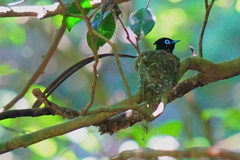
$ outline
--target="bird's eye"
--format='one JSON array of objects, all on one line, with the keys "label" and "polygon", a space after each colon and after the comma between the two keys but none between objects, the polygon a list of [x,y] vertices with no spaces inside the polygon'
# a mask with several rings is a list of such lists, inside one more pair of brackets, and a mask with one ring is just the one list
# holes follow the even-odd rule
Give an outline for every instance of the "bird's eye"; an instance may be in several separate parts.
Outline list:
[{"label": "bird's eye", "polygon": [[170,40],[167,39],[163,42],[166,44],[170,44]]}]

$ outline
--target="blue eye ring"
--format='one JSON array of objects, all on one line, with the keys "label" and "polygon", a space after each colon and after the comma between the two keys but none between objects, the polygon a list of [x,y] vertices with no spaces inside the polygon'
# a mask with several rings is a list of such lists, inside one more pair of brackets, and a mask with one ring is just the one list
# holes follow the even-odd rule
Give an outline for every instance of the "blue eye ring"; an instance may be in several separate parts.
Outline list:
[{"label": "blue eye ring", "polygon": [[166,44],[170,44],[170,40],[167,39],[163,42]]}]

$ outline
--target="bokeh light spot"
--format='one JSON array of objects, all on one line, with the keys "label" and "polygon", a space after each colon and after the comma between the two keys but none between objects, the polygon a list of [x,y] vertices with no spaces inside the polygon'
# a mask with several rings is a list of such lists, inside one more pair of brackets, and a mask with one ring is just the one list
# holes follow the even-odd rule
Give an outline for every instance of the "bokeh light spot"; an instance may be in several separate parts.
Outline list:
[{"label": "bokeh light spot", "polygon": [[210,145],[209,141],[205,138],[201,137],[195,137],[191,139],[187,142],[186,148],[187,146],[187,148],[198,147],[209,147]]},{"label": "bokeh light spot", "polygon": [[88,132],[86,128],[80,128],[82,129],[78,129],[74,131],[67,133],[66,135],[68,139],[75,143],[79,143],[83,141],[87,138]]},{"label": "bokeh light spot", "polygon": [[139,147],[139,145],[137,144],[138,143],[133,140],[128,140],[126,141],[120,145],[120,146],[118,150],[118,154],[119,153],[126,150],[132,150],[140,148]]},{"label": "bokeh light spot", "polygon": [[39,155],[43,158],[48,158],[55,155],[57,152],[57,146],[56,141],[52,139],[50,139],[42,141],[28,147],[32,150],[32,151]]}]

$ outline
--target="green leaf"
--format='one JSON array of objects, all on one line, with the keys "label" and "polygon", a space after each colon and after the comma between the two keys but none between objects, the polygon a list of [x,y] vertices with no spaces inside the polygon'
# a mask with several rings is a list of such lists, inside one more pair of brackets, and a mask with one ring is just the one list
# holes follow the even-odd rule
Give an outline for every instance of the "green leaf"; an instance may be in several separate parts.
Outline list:
[{"label": "green leaf", "polygon": [[228,108],[230,109],[226,109],[224,112],[225,118],[224,116],[223,124],[225,127],[235,130],[239,130],[240,128],[240,109],[238,108]]},{"label": "green leaf", "polygon": [[212,109],[205,109],[202,113],[201,115],[202,119],[207,121],[208,120],[214,117],[220,119],[225,127],[235,130],[239,130],[240,128],[240,122],[239,124],[240,118],[240,109],[238,108],[233,108],[223,109],[216,108]]},{"label": "green leaf", "polygon": [[159,134],[166,135],[170,135],[174,137],[178,137],[180,134],[183,128],[183,124],[179,121],[171,120],[173,121],[169,121],[162,124],[158,127],[155,129],[157,130]]},{"label": "green leaf", "polygon": [[94,21],[93,19],[92,25],[95,31],[96,30],[97,31],[100,26],[102,18],[102,14],[100,13],[96,13],[95,17],[94,15]]},{"label": "green leaf", "polygon": [[135,33],[136,36],[140,38],[146,36],[151,31],[155,24],[155,17],[152,13],[150,9],[146,8],[143,8],[130,14],[129,19],[130,26],[131,30]]},{"label": "green leaf", "polygon": [[186,148],[201,147],[209,147],[210,145],[209,141],[207,139],[203,137],[195,137],[191,139],[186,142]]},{"label": "green leaf", "polygon": [[[64,22],[66,26],[69,31],[73,28],[72,27],[79,23],[82,19],[80,18],[69,16],[64,16],[63,21]],[[68,8],[67,6],[67,12],[70,14],[78,15],[80,16],[83,14],[81,14],[79,9],[76,5],[74,1]],[[84,10],[86,14],[88,14],[92,7],[91,0],[81,0],[80,3],[80,4]]]},{"label": "green leaf", "polygon": [[225,115],[224,114],[224,110],[222,109],[216,108],[212,108],[214,109],[204,109],[202,113],[201,114],[202,119],[206,121],[214,117],[221,119],[223,119]]},{"label": "green leaf", "polygon": [[45,159],[48,159],[53,156],[57,153],[57,144],[55,139],[47,139],[47,140],[39,142],[33,145],[29,146],[29,149],[32,150],[32,151]]},{"label": "green leaf", "polygon": [[69,16],[64,16],[63,21],[65,24],[69,32],[70,30],[71,32],[72,27],[79,23],[79,22],[83,19]]},{"label": "green leaf", "polygon": [[0,75],[8,75],[13,74],[18,72],[18,70],[14,68],[13,69],[10,65],[6,64],[2,64],[4,65],[0,65]]},{"label": "green leaf", "polygon": [[[101,17],[102,16],[96,15],[93,23],[94,28],[97,28],[96,31],[108,39],[110,39],[112,37],[115,30],[116,25],[114,17],[111,13],[108,13],[104,19],[100,22],[100,25],[94,25],[98,23],[99,19],[101,19]],[[94,39],[95,44],[97,49],[102,46],[106,43],[103,39],[100,38],[95,36]],[[94,48],[92,44],[92,38],[88,31],[87,36],[87,41],[90,48],[92,49]],[[96,17],[97,16],[97,19]],[[97,26],[99,27],[96,27]]]}]

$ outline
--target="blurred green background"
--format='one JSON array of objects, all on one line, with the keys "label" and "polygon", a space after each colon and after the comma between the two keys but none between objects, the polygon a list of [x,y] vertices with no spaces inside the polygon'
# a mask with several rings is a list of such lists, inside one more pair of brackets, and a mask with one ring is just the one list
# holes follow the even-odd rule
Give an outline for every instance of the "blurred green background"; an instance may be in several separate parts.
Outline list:
[{"label": "blurred green background", "polygon": [[[239,76],[230,79],[219,81],[194,90],[169,104],[162,115],[153,122],[149,123],[139,123],[130,128],[120,131],[112,136],[108,135],[100,136],[95,127],[83,128],[65,135],[46,140],[26,148],[22,148],[0,155],[0,159],[15,160],[35,159],[34,160],[46,159],[63,160],[67,159],[80,160],[108,159],[107,157],[116,155],[119,151],[141,147],[149,147],[157,149],[182,149],[192,147],[205,147],[214,145],[222,148],[240,150],[240,140],[240,89]],[[53,41],[54,36],[61,23],[62,17],[56,16],[51,18],[40,20],[34,17],[1,18],[0,31],[0,107],[4,106],[22,90],[41,62]],[[141,51],[154,48],[153,43],[159,38],[163,36],[182,40],[176,46],[174,52],[181,59],[192,55],[188,47],[193,46],[198,52],[198,41],[205,11],[203,0],[190,1],[178,0],[161,0],[157,1],[151,1],[149,6],[156,18],[156,23],[151,33],[144,37],[140,42]],[[215,62],[222,62],[234,59],[239,57],[240,43],[240,0],[217,0],[213,6],[205,33],[203,45],[203,54],[206,59]],[[36,83],[22,99],[16,103],[12,109],[30,108],[35,99],[31,94],[31,89],[37,87],[43,88],[47,86],[66,69],[73,64],[91,55],[91,50],[87,47],[86,35],[87,31],[86,24],[82,21],[69,32],[65,32],[56,52],[42,75],[38,79]],[[79,71],[62,84],[52,95],[52,100],[61,106],[66,106],[78,110],[84,107],[89,101],[92,78],[92,65],[90,64]],[[125,98],[127,94],[113,57],[100,60],[98,72],[99,76],[94,106],[108,106]],[[57,116],[44,116],[36,118],[25,118],[9,119],[0,121],[0,133],[1,141],[26,133],[30,133],[39,129],[67,121]],[[112,40],[117,45],[119,53],[136,55],[136,50],[126,41],[126,35],[118,21],[117,27]],[[136,92],[138,88],[138,81],[134,69],[134,59],[120,59],[132,93]],[[120,5],[124,22],[128,28],[128,17],[130,13],[146,6],[147,1],[134,0]],[[52,4],[53,1],[29,0],[21,5],[43,5]],[[108,45],[104,45],[98,53],[108,53],[112,50]],[[12,2],[8,0],[1,0],[1,5]],[[188,72],[183,78],[191,76],[195,72]],[[145,128],[146,124],[149,128],[148,134]],[[16,130],[12,132],[9,127]]]}]

